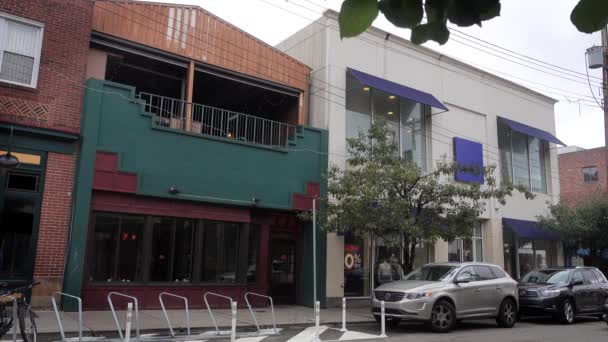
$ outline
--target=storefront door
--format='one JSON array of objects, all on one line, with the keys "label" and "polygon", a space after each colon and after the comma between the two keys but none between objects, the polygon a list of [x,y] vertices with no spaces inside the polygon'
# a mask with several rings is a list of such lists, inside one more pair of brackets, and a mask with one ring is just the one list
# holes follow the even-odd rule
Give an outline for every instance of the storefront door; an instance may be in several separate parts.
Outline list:
[{"label": "storefront door", "polygon": [[271,295],[277,303],[288,304],[296,304],[296,240],[280,238],[271,240],[270,262],[271,284]]}]

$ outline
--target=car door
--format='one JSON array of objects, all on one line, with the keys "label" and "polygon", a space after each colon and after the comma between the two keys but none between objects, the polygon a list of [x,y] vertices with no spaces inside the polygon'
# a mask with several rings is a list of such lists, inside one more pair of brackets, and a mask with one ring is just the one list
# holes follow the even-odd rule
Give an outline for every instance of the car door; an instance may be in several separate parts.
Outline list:
[{"label": "car door", "polygon": [[479,277],[473,266],[464,266],[458,273],[454,279],[459,279],[463,277],[468,277],[470,281],[465,283],[457,283],[452,291],[456,307],[457,316],[462,317],[473,316],[482,314],[481,308],[482,304],[479,287]]},{"label": "car door", "polygon": [[578,312],[586,311],[590,304],[588,292],[588,288],[589,284],[586,283],[583,274],[580,270],[574,270],[572,276],[572,289],[575,300],[575,305]]},{"label": "car door", "polygon": [[485,314],[493,314],[497,312],[500,305],[501,299],[498,295],[497,296],[500,283],[496,278],[490,267],[483,265],[473,266],[478,276],[479,280],[476,285],[477,285],[476,291],[479,302],[479,312]]},{"label": "car door", "polygon": [[592,269],[586,269],[582,271],[582,272],[586,282],[589,282],[588,289],[589,301],[589,305],[588,309],[594,311],[601,311],[603,302],[603,295],[601,287],[597,278],[594,273]]}]

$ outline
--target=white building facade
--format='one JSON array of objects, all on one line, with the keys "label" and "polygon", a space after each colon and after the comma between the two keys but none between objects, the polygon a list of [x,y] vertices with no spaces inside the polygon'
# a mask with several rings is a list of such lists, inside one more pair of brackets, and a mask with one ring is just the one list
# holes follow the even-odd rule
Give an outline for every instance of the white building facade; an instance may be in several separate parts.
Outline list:
[{"label": "white building facade", "polygon": [[[429,262],[454,261],[483,261],[498,264],[517,279],[532,268],[563,265],[563,249],[558,237],[536,226],[537,217],[547,213],[547,201],[556,203],[559,196],[559,184],[556,148],[560,142],[555,138],[554,99],[424,47],[417,46],[405,40],[373,27],[357,38],[340,39],[336,12],[328,11],[322,18],[280,43],[279,48],[312,68],[309,113],[311,126],[329,130],[329,164],[344,166],[347,158],[346,139],[370,127],[373,117],[382,116],[387,118],[403,158],[413,158],[423,169],[431,170],[436,161],[445,156],[450,159],[460,154],[479,159],[484,166],[496,165],[496,179],[506,178],[529,187],[536,196],[533,200],[526,200],[522,194],[515,193],[505,206],[489,200],[472,238],[421,243],[416,254],[416,267]],[[378,238],[359,240],[347,235],[329,234],[327,238],[327,302],[330,306],[341,296],[368,298],[376,285],[399,278],[400,250],[388,247]]]}]

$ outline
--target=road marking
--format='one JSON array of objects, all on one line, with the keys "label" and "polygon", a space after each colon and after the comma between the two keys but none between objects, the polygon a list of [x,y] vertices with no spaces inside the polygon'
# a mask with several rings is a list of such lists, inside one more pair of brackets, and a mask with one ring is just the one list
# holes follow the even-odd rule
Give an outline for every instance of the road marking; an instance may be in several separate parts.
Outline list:
[{"label": "road marking", "polygon": [[235,341],[239,342],[259,342],[263,340],[269,336],[258,336],[256,337],[248,337],[240,338]]},{"label": "road marking", "polygon": [[[315,336],[315,332],[316,328],[314,327],[308,327],[287,341],[288,342],[310,342]],[[329,328],[326,326],[320,326],[319,329],[319,335],[320,335]]]},{"label": "road marking", "polygon": [[364,340],[371,339],[380,338],[380,336],[360,332],[352,331],[346,331],[339,339],[339,341],[354,340],[361,340],[366,339]]}]

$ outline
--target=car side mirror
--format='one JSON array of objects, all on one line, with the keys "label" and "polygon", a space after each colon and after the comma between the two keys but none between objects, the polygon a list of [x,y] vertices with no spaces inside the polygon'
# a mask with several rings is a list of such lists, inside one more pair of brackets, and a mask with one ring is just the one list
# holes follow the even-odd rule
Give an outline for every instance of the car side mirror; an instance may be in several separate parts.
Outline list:
[{"label": "car side mirror", "polygon": [[584,284],[585,283],[581,280],[574,280],[572,283],[573,286],[579,286]]},{"label": "car side mirror", "polygon": [[472,279],[470,275],[468,274],[464,274],[466,275],[461,275],[457,276],[456,280],[454,282],[455,284],[468,283],[472,281]]}]

